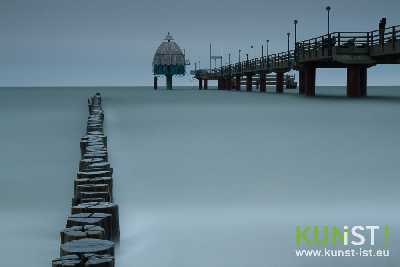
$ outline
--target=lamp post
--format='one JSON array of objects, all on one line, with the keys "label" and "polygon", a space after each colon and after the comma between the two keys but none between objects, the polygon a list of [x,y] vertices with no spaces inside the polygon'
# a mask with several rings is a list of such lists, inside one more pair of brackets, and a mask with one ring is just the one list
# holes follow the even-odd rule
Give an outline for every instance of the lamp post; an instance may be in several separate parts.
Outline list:
[{"label": "lamp post", "polygon": [[211,60],[212,54],[212,46],[210,42],[209,49],[209,63],[210,67],[209,65],[210,69],[210,73],[211,72],[212,66],[212,58]]},{"label": "lamp post", "polygon": [[268,67],[269,59],[269,39],[267,39],[266,42],[266,51],[267,65]]},{"label": "lamp post", "polygon": [[287,50],[289,56],[290,46],[290,32],[288,32],[287,35]]},{"label": "lamp post", "polygon": [[294,38],[295,46],[296,48],[297,38],[297,28],[298,20],[296,20],[298,19],[294,20]]},{"label": "lamp post", "polygon": [[241,59],[241,49],[239,49],[238,52],[238,61],[240,65]]},{"label": "lamp post", "polygon": [[228,65],[232,64],[230,63],[231,55],[229,52],[228,57]]},{"label": "lamp post", "polygon": [[294,21],[294,44],[295,46],[294,45],[295,54],[294,52],[295,56],[295,60],[297,60],[297,27],[298,21],[296,18]]},{"label": "lamp post", "polygon": [[328,18],[327,17],[328,26],[327,24],[328,28],[328,35],[330,35],[330,15],[331,7],[329,6],[326,7]]}]

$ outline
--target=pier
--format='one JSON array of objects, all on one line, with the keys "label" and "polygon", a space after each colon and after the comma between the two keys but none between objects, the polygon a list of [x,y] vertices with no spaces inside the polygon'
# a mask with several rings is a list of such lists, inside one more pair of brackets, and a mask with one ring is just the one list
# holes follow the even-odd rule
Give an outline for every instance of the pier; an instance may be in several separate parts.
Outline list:
[{"label": "pier", "polygon": [[385,28],[386,19],[382,19],[378,30],[363,32],[333,32],[313,38],[295,43],[295,49],[238,62],[233,64],[224,65],[219,68],[195,70],[194,77],[199,81],[199,89],[207,89],[208,80],[218,80],[218,90],[241,90],[242,81],[245,80],[245,88],[248,92],[254,90],[254,78],[258,80],[257,87],[260,92],[266,92],[267,75],[275,72],[275,83],[276,93],[283,93],[285,85],[285,74],[290,71],[297,71],[299,79],[299,95],[315,96],[316,72],[317,68],[347,68],[347,97],[360,97],[367,96],[367,78],[368,68],[381,64],[400,64],[400,25]]},{"label": "pier", "polygon": [[68,216],[65,228],[60,234],[60,257],[52,261],[52,267],[59,267],[66,266],[77,267],[111,267],[115,266],[114,252],[115,242],[119,242],[119,226],[118,205],[113,202],[112,186],[113,182],[112,178],[113,170],[110,165],[108,157],[107,140],[103,127],[104,119],[104,113],[102,108],[101,95],[98,93],[88,99],[89,116],[87,124],[86,135],[82,137],[80,143],[81,157],[77,174],[74,181],[74,194],[72,201],[71,214]]}]

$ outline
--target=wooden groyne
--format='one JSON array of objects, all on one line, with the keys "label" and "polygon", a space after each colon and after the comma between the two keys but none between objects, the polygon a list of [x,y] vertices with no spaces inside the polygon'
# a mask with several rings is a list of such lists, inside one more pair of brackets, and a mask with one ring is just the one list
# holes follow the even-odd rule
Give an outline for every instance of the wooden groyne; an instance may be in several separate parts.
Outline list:
[{"label": "wooden groyne", "polygon": [[115,242],[119,242],[119,224],[118,205],[113,202],[113,179],[112,177],[113,171],[108,160],[107,138],[104,132],[104,113],[102,107],[101,95],[98,93],[88,99],[89,115],[87,124],[86,135],[82,137],[80,142],[81,158],[79,164],[79,169],[74,180],[74,194],[72,200],[71,214],[68,216],[65,228],[60,232],[60,257],[52,261],[52,267],[114,267],[115,263],[114,252]]}]

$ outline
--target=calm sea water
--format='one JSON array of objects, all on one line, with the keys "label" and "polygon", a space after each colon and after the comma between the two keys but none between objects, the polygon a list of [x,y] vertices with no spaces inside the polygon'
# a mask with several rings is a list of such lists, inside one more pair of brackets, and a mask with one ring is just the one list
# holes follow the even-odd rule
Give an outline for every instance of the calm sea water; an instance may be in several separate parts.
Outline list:
[{"label": "calm sea water", "polygon": [[79,139],[84,131],[87,113],[86,97],[98,91],[103,94],[111,161],[115,170],[115,200],[120,205],[121,243],[117,255],[117,266],[171,267],[196,266],[218,267],[223,266],[397,266],[400,259],[399,247],[394,241],[390,246],[392,256],[385,258],[365,258],[359,257],[337,258],[304,258],[294,257],[296,224],[361,225],[386,224],[399,226],[400,150],[400,87],[369,87],[369,99],[349,99],[344,96],[345,89],[338,87],[319,87],[315,98],[298,97],[294,92],[282,95],[238,92],[201,91],[182,88],[172,91],[154,91],[149,88],[0,88],[1,137],[0,141],[2,169],[0,193],[1,221],[0,226],[2,266],[13,267],[29,265],[35,267],[50,266],[51,259],[59,254],[59,232],[65,224],[72,195],[73,178],[76,172],[79,158]]}]

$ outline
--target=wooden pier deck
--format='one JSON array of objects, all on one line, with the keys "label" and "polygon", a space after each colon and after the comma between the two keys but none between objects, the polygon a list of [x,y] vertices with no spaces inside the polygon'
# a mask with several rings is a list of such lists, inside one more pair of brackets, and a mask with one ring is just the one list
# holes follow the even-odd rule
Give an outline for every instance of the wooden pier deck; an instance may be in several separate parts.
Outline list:
[{"label": "wooden pier deck", "polygon": [[199,89],[208,89],[208,80],[218,80],[218,89],[225,90],[240,90],[241,79],[246,79],[246,91],[252,91],[253,77],[257,75],[260,81],[259,88],[261,92],[266,92],[266,74],[276,73],[276,93],[282,93],[284,89],[284,74],[292,70],[299,71],[299,95],[315,96],[316,68],[347,68],[347,96],[354,97],[367,96],[367,69],[378,64],[400,64],[400,25],[363,32],[334,32],[295,43],[295,49],[279,53],[243,61],[213,69],[202,69],[194,72],[195,78],[199,80]]}]

